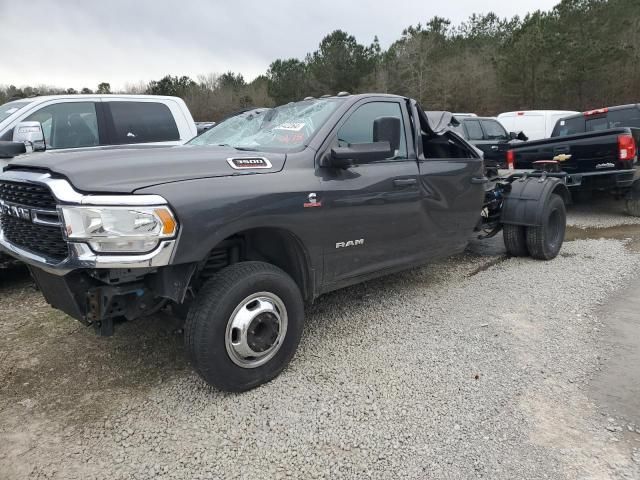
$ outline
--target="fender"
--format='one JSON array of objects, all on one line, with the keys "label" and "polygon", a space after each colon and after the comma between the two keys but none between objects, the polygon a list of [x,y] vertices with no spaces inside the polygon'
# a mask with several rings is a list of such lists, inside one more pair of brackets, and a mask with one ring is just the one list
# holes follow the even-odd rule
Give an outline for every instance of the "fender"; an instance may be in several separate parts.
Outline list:
[{"label": "fender", "polygon": [[542,220],[543,210],[548,200],[552,194],[559,194],[563,199],[566,205],[570,200],[570,194],[568,189],[564,183],[558,178],[550,177],[524,177],[514,181],[510,185],[511,188],[509,192],[505,192],[503,202],[500,220],[502,224],[507,224],[527,226],[542,226]]}]

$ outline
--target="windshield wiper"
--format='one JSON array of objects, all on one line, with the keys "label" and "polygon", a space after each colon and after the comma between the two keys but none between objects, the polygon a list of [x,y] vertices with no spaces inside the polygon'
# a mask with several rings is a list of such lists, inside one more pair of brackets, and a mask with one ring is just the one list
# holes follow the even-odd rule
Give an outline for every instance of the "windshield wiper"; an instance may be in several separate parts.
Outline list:
[{"label": "windshield wiper", "polygon": [[259,151],[256,149],[251,147],[233,146],[229,144],[225,143],[221,144],[215,144],[215,146],[230,147],[240,151]]},{"label": "windshield wiper", "polygon": [[232,148],[235,148],[236,150],[245,151],[258,151],[257,149],[249,147],[245,147],[237,146]]}]

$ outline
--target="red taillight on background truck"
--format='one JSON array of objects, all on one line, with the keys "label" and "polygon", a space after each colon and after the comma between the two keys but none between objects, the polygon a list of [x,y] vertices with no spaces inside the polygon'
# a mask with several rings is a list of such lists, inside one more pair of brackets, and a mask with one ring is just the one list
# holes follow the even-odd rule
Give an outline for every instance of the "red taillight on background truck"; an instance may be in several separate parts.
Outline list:
[{"label": "red taillight on background truck", "polygon": [[507,167],[510,171],[515,169],[515,154],[514,150],[508,150],[506,153],[506,159]]},{"label": "red taillight on background truck", "polygon": [[618,159],[626,161],[635,159],[637,152],[637,148],[635,140],[631,134],[618,135]]},{"label": "red taillight on background truck", "polygon": [[583,116],[587,117],[595,115],[599,115],[608,113],[608,107],[603,108],[595,109],[583,112]]}]

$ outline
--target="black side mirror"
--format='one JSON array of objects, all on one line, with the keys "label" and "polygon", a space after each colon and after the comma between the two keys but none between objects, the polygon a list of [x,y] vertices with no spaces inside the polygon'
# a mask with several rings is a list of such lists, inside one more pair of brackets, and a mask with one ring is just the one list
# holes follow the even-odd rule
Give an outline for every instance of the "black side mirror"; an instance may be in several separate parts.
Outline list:
[{"label": "black side mirror", "polygon": [[388,142],[391,148],[392,152],[394,152],[399,149],[401,134],[401,120],[397,117],[379,117],[374,121],[373,128],[373,142]]},{"label": "black side mirror", "polygon": [[388,141],[358,144],[351,144],[346,147],[335,147],[331,149],[328,164],[322,165],[338,168],[348,168],[354,165],[369,163],[386,159],[392,156],[395,150],[392,150]]},{"label": "black side mirror", "polygon": [[528,137],[525,135],[523,131],[518,131],[520,132],[509,132],[509,136],[510,140],[514,140],[527,141]]},{"label": "black side mirror", "polygon": [[26,146],[23,142],[0,141],[0,158],[6,158],[4,159],[12,158],[18,155],[26,153]]}]

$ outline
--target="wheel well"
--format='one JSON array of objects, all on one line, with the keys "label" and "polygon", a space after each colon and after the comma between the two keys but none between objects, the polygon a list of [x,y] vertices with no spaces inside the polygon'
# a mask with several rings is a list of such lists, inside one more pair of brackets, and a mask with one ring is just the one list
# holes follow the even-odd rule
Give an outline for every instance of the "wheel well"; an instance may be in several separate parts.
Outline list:
[{"label": "wheel well", "polygon": [[566,206],[572,203],[572,200],[571,195],[567,187],[563,184],[558,184],[556,186],[552,192],[554,194],[558,194],[563,200]]},{"label": "wheel well", "polygon": [[301,241],[292,233],[282,229],[265,227],[252,229],[240,232],[228,237],[214,247],[210,252],[206,260],[200,263],[192,282],[196,288],[218,271],[229,265],[243,261],[262,261],[277,266],[291,276],[298,286],[305,300],[311,300],[313,293],[312,280],[309,276],[308,266],[308,256]]}]

